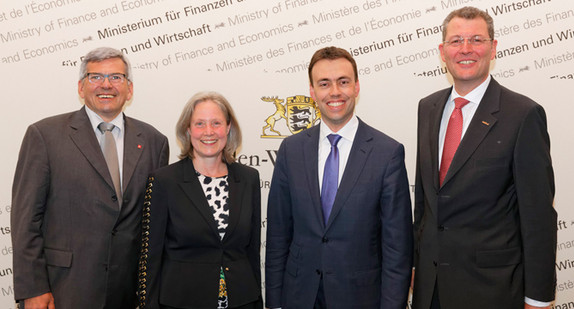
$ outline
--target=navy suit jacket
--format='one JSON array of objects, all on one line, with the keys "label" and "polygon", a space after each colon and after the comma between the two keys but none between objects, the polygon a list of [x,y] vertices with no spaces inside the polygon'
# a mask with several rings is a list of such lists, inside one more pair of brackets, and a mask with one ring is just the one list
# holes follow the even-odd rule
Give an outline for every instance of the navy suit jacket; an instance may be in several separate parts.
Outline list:
[{"label": "navy suit jacket", "polygon": [[404,164],[404,146],[359,120],[359,125],[328,222],[324,223],[321,205],[318,172],[319,125],[285,139],[279,149],[268,200],[268,224],[266,252],[266,305],[270,308],[313,308],[319,285],[322,277],[327,307],[332,308],[368,308],[405,309],[412,266],[412,219],[408,180]]},{"label": "navy suit jacket", "polygon": [[415,196],[416,266],[413,300],[413,309],[429,309],[436,281],[442,309],[502,308],[513,309],[524,308],[524,296],[541,301],[554,300],[555,276],[556,214],[553,208],[554,180],[550,154],[550,143],[546,125],[546,116],[542,107],[530,99],[505,88],[492,79],[459,146],[443,183],[439,187],[438,168],[438,134],[443,110],[452,88],[441,90],[421,100],[419,106],[417,162]]}]

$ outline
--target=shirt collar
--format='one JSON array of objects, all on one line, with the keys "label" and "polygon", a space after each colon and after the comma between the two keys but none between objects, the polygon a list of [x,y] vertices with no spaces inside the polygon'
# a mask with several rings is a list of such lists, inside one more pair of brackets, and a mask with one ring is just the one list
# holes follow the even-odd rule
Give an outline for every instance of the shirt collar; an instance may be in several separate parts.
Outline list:
[{"label": "shirt collar", "polygon": [[336,133],[331,130],[327,125],[322,122],[320,124],[320,141],[326,139],[329,134],[336,134],[340,135],[344,139],[353,142],[359,123],[357,116],[353,114],[353,117]]},{"label": "shirt collar", "polygon": [[474,89],[465,96],[461,96],[456,92],[455,87],[453,87],[449,101],[453,101],[454,99],[458,97],[462,97],[466,99],[472,103],[479,104],[486,91],[491,80],[491,76],[489,74],[487,78],[487,79]]},{"label": "shirt collar", "polygon": [[[98,126],[101,122],[105,121],[96,113],[87,106],[85,106],[86,107],[85,109],[89,119],[92,127],[94,131],[99,132]],[[123,112],[122,112],[115,117],[110,123],[114,124],[122,133],[124,130],[124,121]]]}]

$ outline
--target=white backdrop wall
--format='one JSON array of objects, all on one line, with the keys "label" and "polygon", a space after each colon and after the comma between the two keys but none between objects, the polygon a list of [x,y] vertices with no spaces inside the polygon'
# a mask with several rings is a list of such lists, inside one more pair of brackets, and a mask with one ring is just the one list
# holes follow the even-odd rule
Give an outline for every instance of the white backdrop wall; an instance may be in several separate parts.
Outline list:
[{"label": "white backdrop wall", "polygon": [[[107,46],[123,49],[131,61],[134,73],[135,95],[126,110],[127,114],[152,124],[170,138],[171,162],[175,162],[179,149],[175,139],[175,123],[184,104],[196,91],[217,90],[229,99],[237,113],[245,137],[238,161],[260,170],[263,201],[265,207],[276,152],[283,137],[291,135],[286,118],[280,118],[274,125],[275,133],[266,127],[268,117],[277,115],[277,106],[262,97],[276,97],[283,107],[291,101],[304,102],[308,93],[307,66],[313,51],[325,46],[335,45],[349,50],[357,60],[360,72],[361,94],[357,108],[358,117],[403,143],[406,148],[406,161],[410,182],[414,182],[417,102],[421,97],[450,85],[449,77],[439,55],[437,46],[441,40],[440,23],[450,11],[469,4],[487,10],[494,18],[499,53],[492,67],[492,75],[505,86],[529,96],[544,106],[547,112],[556,180],[555,208],[558,212],[557,298],[554,308],[574,308],[574,210],[570,207],[574,198],[572,176],[574,172],[571,116],[574,112],[571,96],[574,79],[574,3],[570,0],[357,0],[231,0],[209,1],[148,0],[96,1],[68,0],[34,1],[0,0],[0,85],[3,119],[0,125],[2,152],[0,183],[0,308],[14,308],[12,280],[12,248],[10,237],[11,186],[21,140],[28,125],[47,116],[79,109],[82,104],[77,94],[78,71],[82,56],[94,47]],[[263,239],[266,224],[263,220]]]}]

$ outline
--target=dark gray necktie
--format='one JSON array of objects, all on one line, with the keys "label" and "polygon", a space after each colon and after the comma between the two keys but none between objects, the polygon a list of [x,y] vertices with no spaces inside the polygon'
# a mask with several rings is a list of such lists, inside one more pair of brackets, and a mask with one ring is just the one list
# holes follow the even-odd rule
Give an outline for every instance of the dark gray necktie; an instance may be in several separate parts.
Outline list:
[{"label": "dark gray necktie", "polygon": [[102,150],[112,179],[120,207],[122,202],[122,196],[118,157],[116,144],[112,131],[115,125],[105,122],[103,122],[98,125],[99,130],[103,133],[102,146]]}]

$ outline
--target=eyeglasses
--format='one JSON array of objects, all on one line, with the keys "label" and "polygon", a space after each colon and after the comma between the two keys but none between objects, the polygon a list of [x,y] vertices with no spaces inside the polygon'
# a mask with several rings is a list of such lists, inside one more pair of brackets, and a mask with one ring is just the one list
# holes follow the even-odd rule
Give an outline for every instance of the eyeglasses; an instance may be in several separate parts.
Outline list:
[{"label": "eyeglasses", "polygon": [[107,78],[111,84],[118,85],[124,83],[124,81],[128,79],[127,78],[125,74],[121,73],[101,74],[103,73],[86,73],[85,77],[90,83],[95,84],[102,84],[105,80]]},{"label": "eyeglasses", "polygon": [[485,38],[477,35],[472,37],[464,38],[460,36],[457,37],[453,37],[450,41],[444,41],[443,43],[449,46],[455,47],[459,47],[463,45],[465,41],[465,40],[470,44],[474,46],[481,46],[494,39],[489,38]]}]

